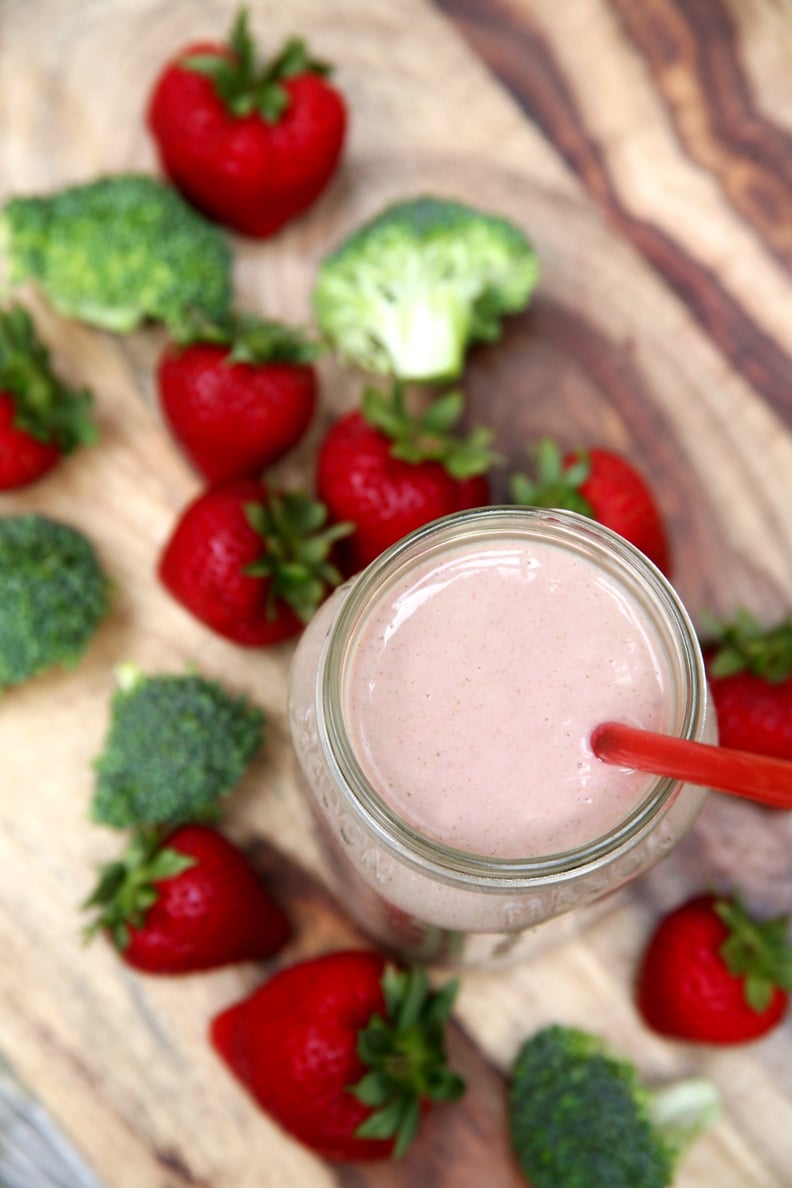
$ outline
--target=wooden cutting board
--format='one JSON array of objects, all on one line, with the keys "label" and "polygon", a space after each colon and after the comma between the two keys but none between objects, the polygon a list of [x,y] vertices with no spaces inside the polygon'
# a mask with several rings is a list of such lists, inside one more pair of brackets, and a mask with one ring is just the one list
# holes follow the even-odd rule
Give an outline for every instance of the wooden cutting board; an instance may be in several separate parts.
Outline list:
[{"label": "wooden cutting board", "polygon": [[[293,0],[253,4],[253,26],[270,47],[291,32],[307,32],[317,53],[334,61],[353,116],[344,168],[313,212],[268,244],[234,241],[239,305],[305,323],[317,261],[338,238],[389,200],[428,191],[474,201],[515,219],[535,241],[544,272],[536,301],[495,346],[474,353],[465,379],[471,418],[492,424],[500,450],[515,463],[527,443],[548,432],[568,445],[601,443],[627,452],[653,482],[672,531],[678,587],[694,615],[748,605],[769,620],[786,610],[792,578],[792,288],[790,284],[790,111],[783,22],[771,0],[744,0],[737,20],[722,3],[549,0],[445,0],[446,16],[418,0]],[[414,1150],[398,1165],[330,1167],[282,1135],[229,1079],[205,1043],[207,1020],[270,972],[253,966],[180,980],[147,979],[128,972],[103,943],[82,947],[77,906],[92,884],[94,865],[116,853],[117,838],[87,822],[92,760],[103,742],[115,666],[130,659],[146,670],[181,671],[188,662],[256,698],[268,714],[268,745],[231,800],[226,825],[290,907],[299,928],[282,962],[361,941],[328,893],[296,781],[286,727],[285,692],[291,645],[250,654],[211,635],[173,604],[153,579],[156,556],[178,513],[200,486],[163,429],[151,377],[163,336],[152,329],[121,340],[55,317],[34,294],[25,294],[62,372],[95,390],[102,438],[23,494],[0,496],[0,514],[36,509],[71,521],[94,538],[116,587],[112,614],[77,672],[45,676],[4,696],[0,712],[0,1052],[103,1183],[114,1188],[281,1188],[519,1185],[504,1121],[504,1073],[521,1040],[551,1019],[596,1029],[654,1078],[704,1071],[724,1093],[724,1120],[697,1145],[677,1177],[679,1188],[784,1188],[792,1183],[792,1028],[789,1023],[757,1045],[726,1051],[663,1042],[644,1030],[632,1006],[631,979],[648,930],[664,909],[705,886],[740,884],[757,910],[792,909],[792,817],[713,797],[683,847],[639,884],[612,897],[587,930],[509,972],[465,974],[450,1047],[471,1088],[463,1103],[434,1113]],[[226,0],[198,6],[185,0],[4,1],[0,13],[0,195],[47,190],[118,169],[156,169],[141,115],[147,90],[163,59],[185,42],[226,31],[233,9]],[[279,469],[284,481],[308,481],[322,427],[359,399],[362,378],[325,359],[321,414],[307,443]],[[483,56],[513,90],[517,103],[490,77]],[[59,1183],[77,1184],[64,1156]]]}]

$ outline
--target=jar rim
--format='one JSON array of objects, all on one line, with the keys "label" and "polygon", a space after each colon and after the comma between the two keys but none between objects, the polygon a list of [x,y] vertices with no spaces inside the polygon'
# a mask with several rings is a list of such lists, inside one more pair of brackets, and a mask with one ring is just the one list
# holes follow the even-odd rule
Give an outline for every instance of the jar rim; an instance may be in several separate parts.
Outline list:
[{"label": "jar rim", "polygon": [[466,540],[500,535],[544,539],[569,547],[593,549],[626,584],[628,576],[652,601],[658,623],[667,631],[663,639],[684,674],[684,700],[678,732],[681,738],[698,738],[702,732],[706,711],[706,678],[701,651],[693,624],[674,587],[648,558],[619,534],[586,516],[566,510],[495,504],[450,514],[418,528],[385,551],[358,575],[324,642],[317,671],[317,725],[324,756],[335,783],[360,824],[376,837],[378,843],[412,866],[442,881],[517,890],[526,886],[555,881],[595,869],[637,844],[654,826],[681,788],[679,781],[657,776],[638,805],[610,830],[568,851],[523,858],[502,858],[459,850],[421,832],[400,816],[373,788],[356,756],[345,725],[341,695],[343,667],[348,647],[367,604],[394,578],[406,574],[412,565],[424,563],[432,551],[439,552]]}]

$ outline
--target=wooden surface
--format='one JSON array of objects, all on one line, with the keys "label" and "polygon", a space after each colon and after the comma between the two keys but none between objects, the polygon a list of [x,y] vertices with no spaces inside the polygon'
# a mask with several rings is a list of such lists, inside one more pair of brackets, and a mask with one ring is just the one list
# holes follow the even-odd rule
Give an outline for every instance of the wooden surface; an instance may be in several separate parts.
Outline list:
[{"label": "wooden surface", "polygon": [[[269,244],[235,242],[239,304],[293,321],[305,321],[316,260],[347,230],[392,198],[428,191],[469,199],[513,217],[534,238],[544,271],[536,301],[497,344],[472,355],[466,382],[472,418],[493,424],[501,450],[516,461],[525,443],[549,431],[568,444],[604,444],[623,450],[647,471],[670,523],[678,587],[694,615],[747,605],[770,620],[788,607],[792,577],[792,13],[781,0],[448,0],[438,10],[416,0],[291,0],[253,4],[253,25],[272,44],[291,31],[309,32],[315,51],[335,61],[352,110],[351,138],[342,173],[311,214]],[[26,1184],[46,1185],[54,1150],[61,1185],[101,1183],[112,1188],[287,1188],[518,1185],[503,1119],[503,1073],[522,1038],[552,1018],[583,1025],[609,1038],[651,1077],[703,1071],[716,1080],[726,1101],[723,1121],[696,1146],[677,1178],[680,1188],[787,1188],[792,1182],[792,1025],[757,1044],[727,1052],[664,1042],[645,1031],[631,1006],[631,978],[647,932],[662,910],[703,886],[741,884],[758,910],[792,909],[792,817],[712,797],[691,836],[664,865],[613,899],[586,933],[510,972],[465,974],[451,1047],[472,1088],[463,1104],[435,1113],[417,1147],[399,1166],[329,1167],[283,1136],[229,1080],[204,1041],[209,1016],[257,984],[267,971],[252,966],[179,981],[147,979],[129,973],[103,944],[82,948],[76,906],[91,885],[94,864],[114,854],[118,839],[87,822],[92,760],[105,733],[113,667],[126,659],[153,670],[180,670],[187,661],[253,695],[269,715],[269,745],[232,799],[227,824],[296,915],[299,935],[282,960],[360,942],[324,888],[285,730],[285,682],[291,646],[251,655],[209,634],[171,603],[152,578],[155,559],[176,514],[199,485],[164,432],[153,398],[151,369],[163,339],[154,329],[120,340],[56,318],[32,295],[29,299],[64,374],[96,391],[102,439],[25,493],[0,497],[0,513],[37,509],[69,519],[94,537],[117,587],[112,615],[76,673],[46,676],[5,696],[0,711],[0,1048],[16,1075],[0,1077],[0,1183],[17,1188],[25,1158],[39,1169]],[[141,114],[147,88],[164,57],[187,40],[225,30],[232,4],[155,0],[4,0],[0,13],[0,192],[39,191],[123,168],[155,169]],[[287,480],[306,477],[322,425],[358,399],[361,378],[323,361],[322,415],[305,447],[279,469]]]}]

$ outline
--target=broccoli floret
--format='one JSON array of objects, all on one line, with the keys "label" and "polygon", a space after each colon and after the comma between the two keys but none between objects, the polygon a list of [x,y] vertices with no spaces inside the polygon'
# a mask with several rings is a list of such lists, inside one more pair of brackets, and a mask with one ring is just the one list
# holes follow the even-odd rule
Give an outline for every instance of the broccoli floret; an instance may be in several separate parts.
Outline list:
[{"label": "broccoli floret", "polygon": [[477,341],[495,341],[500,335],[502,317],[525,308],[540,273],[534,251],[522,232],[509,221],[450,200],[422,197],[393,204],[350,236],[322,262],[313,294],[316,317],[323,332],[340,356],[369,370],[403,379],[428,382],[455,378],[461,373],[467,345]]},{"label": "broccoli floret", "polygon": [[118,334],[131,331],[147,319],[163,322],[176,334],[192,311],[214,318],[226,315],[231,303],[231,255],[220,231],[191,208],[172,187],[146,175],[127,174],[107,177],[47,195],[11,198],[0,213],[0,243],[4,243],[10,282],[37,281],[56,311]]},{"label": "broccoli floret", "polygon": [[634,1065],[611,1054],[598,1037],[574,1028],[555,1025],[543,1029],[521,1047],[513,1067],[509,1095],[511,1137],[520,1166],[534,1188],[592,1188],[601,1185],[610,1188],[663,1188],[671,1183],[678,1160],[699,1132],[714,1121],[720,1111],[717,1089],[705,1078],[690,1078],[652,1091],[641,1084]]},{"label": "broccoli floret", "polygon": [[83,654],[109,607],[109,583],[101,567],[93,544],[74,527],[36,514],[0,518],[0,691],[25,680],[52,666],[74,667]]},{"label": "broccoli floret", "polygon": [[119,672],[119,688],[112,699],[110,727],[101,753],[95,761],[96,783],[90,813],[96,822],[114,827],[170,825],[211,818],[216,814],[218,801],[237,784],[263,740],[263,712],[241,696],[230,695],[220,684],[194,673],[145,675],[129,665]]}]

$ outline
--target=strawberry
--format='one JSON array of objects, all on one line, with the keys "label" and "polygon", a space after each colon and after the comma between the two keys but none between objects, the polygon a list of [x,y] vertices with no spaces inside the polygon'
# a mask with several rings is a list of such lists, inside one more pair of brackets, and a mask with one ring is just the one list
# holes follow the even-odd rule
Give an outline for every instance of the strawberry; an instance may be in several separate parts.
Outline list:
[{"label": "strawberry", "polygon": [[251,1095],[282,1127],[321,1156],[331,1160],[366,1160],[402,1154],[416,1133],[423,1112],[438,1101],[458,1099],[464,1091],[463,1081],[447,1067],[444,1046],[444,1027],[457,987],[455,982],[431,993],[423,969],[397,970],[374,952],[348,951],[327,954],[280,971],[246,999],[224,1010],[211,1022],[210,1037],[214,1048]]},{"label": "strawberry", "polygon": [[720,742],[723,746],[792,760],[792,619],[783,620],[771,628],[765,628],[747,611],[739,610],[731,623],[721,623],[708,617],[705,621],[710,638],[705,647],[705,657],[711,691],[716,710]]},{"label": "strawberry", "polygon": [[361,410],[346,414],[330,428],[319,451],[316,485],[333,521],[351,521],[355,528],[340,550],[348,573],[363,567],[407,533],[435,519],[454,512],[487,504],[491,495],[485,472],[496,457],[489,449],[490,432],[484,429],[474,430],[467,440],[454,440],[448,433],[462,412],[462,395],[454,391],[436,399],[420,418],[411,417],[406,410],[402,388],[397,383],[390,396],[371,388],[364,393]]},{"label": "strawberry", "polygon": [[265,889],[242,853],[211,826],[185,824],[163,840],[159,830],[139,830],[119,860],[102,866],[98,886],[83,906],[97,909],[97,916],[87,931],[89,936],[100,930],[106,931],[128,965],[149,974],[185,974],[238,962],[268,959],[284,945],[291,932],[290,922]]},{"label": "strawberry", "polygon": [[737,895],[724,898],[703,894],[683,904],[663,919],[649,942],[638,976],[637,1000],[640,1013],[651,1028],[664,1035],[689,1041],[722,1045],[743,1043],[761,1037],[782,1019],[792,984],[792,947],[786,941],[788,919],[784,916],[761,922],[751,918]]},{"label": "strawberry", "polygon": [[665,526],[653,496],[644,479],[632,465],[619,454],[597,447],[575,450],[563,456],[555,442],[543,439],[535,451],[536,475],[535,481],[520,473],[511,477],[511,494],[514,502],[549,508],[562,508],[588,516],[621,535],[641,551],[667,576],[671,573],[670,550]]},{"label": "strawberry", "polygon": [[258,66],[245,10],[237,16],[227,44],[195,44],[182,51],[165,67],[150,96],[147,118],[165,172],[187,200],[211,218],[251,237],[267,237],[312,204],[333,175],[344,144],[347,111],[341,94],[325,80],[330,67],[311,58],[302,40],[290,39],[276,57],[264,65]]},{"label": "strawberry", "polygon": [[276,643],[298,633],[329,589],[340,581],[340,575],[328,558],[334,541],[349,530],[343,523],[325,529],[326,509],[300,493],[270,493],[264,484],[254,479],[236,479],[200,494],[184,511],[164,548],[159,565],[159,578],[177,601],[212,630],[238,643],[253,647]]},{"label": "strawberry", "polygon": [[69,389],[52,372],[48,350],[38,338],[30,315],[21,305],[13,304],[0,313],[0,491],[16,488],[33,482],[52,468],[62,456],[84,443],[94,441],[97,435],[88,417],[92,397],[88,391]]},{"label": "strawberry", "polygon": [[171,430],[198,471],[212,483],[259,474],[297,444],[306,431],[315,411],[317,396],[316,374],[311,364],[318,350],[305,336],[282,325],[239,314],[221,325],[196,326],[188,337],[168,346],[160,360],[157,375],[161,406]]}]

